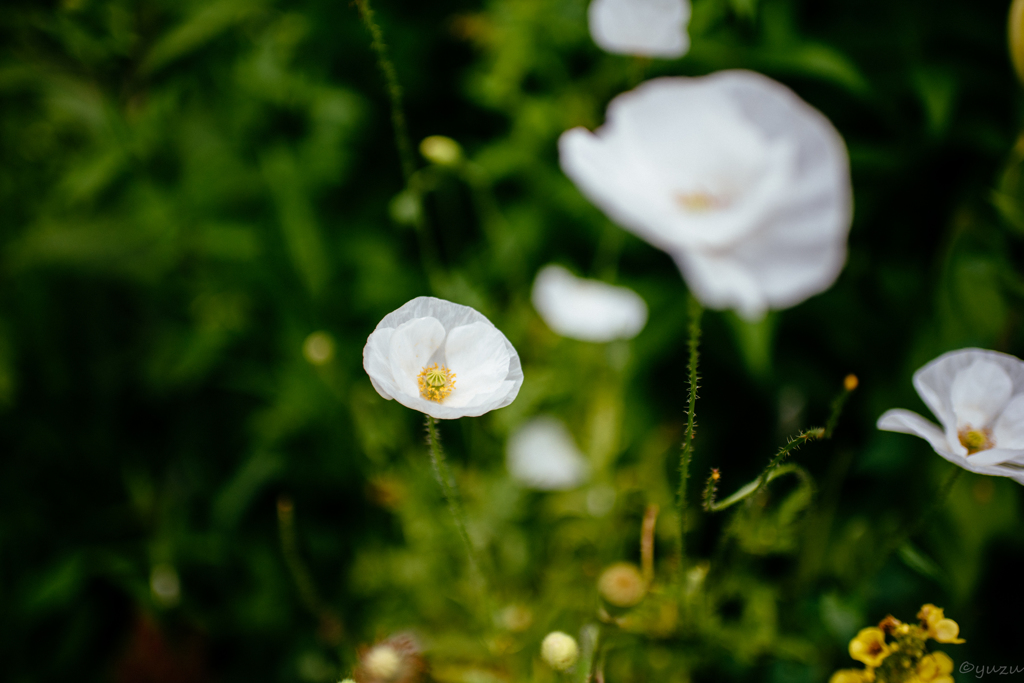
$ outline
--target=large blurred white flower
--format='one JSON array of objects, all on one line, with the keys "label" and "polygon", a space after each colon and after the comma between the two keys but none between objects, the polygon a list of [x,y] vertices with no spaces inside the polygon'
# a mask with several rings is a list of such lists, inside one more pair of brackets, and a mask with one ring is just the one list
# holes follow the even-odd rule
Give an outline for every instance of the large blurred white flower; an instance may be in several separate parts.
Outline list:
[{"label": "large blurred white flower", "polygon": [[541,490],[565,490],[577,487],[585,481],[589,472],[588,463],[577,447],[569,431],[561,421],[552,417],[542,416],[534,418],[517,429],[510,437],[507,444],[507,467],[512,477],[526,487]]},{"label": "large blurred white flower", "polygon": [[913,379],[915,388],[924,402],[940,421],[942,429],[915,412],[901,409],[888,410],[876,422],[879,429],[917,435],[927,440],[936,452],[949,461],[973,472],[1010,477],[1024,485],[1024,362],[1010,355],[981,349],[965,349],[947,353],[929,363],[916,372]]},{"label": "large blurred white flower", "polygon": [[732,309],[755,321],[769,309],[790,307],[827,288],[835,281],[845,261],[847,236],[851,221],[851,194],[848,157],[841,137],[826,118],[784,86],[755,72],[735,70],[698,78],[657,78],[615,98],[608,107],[605,125],[593,133],[579,127],[563,133],[559,143],[562,168],[586,196],[618,223],[673,256],[694,295],[707,307]]},{"label": "large blurred white flower", "polygon": [[593,0],[589,6],[588,15],[590,31],[595,43],[607,52],[642,56],[672,58],[683,56],[689,49],[690,42],[686,29],[691,13],[690,0]]},{"label": "large blurred white flower", "polygon": [[472,308],[432,297],[418,297],[385,317],[369,337],[363,352],[363,365],[379,395],[439,419],[451,419],[467,416],[477,416],[512,403],[524,379],[519,356],[510,342],[487,318]]},{"label": "large blurred white flower", "polygon": [[563,267],[553,264],[544,267],[537,275],[532,292],[532,303],[546,324],[559,335],[583,341],[600,342],[634,338],[643,328],[648,318],[648,309],[643,299],[631,289],[594,280],[579,278]]}]

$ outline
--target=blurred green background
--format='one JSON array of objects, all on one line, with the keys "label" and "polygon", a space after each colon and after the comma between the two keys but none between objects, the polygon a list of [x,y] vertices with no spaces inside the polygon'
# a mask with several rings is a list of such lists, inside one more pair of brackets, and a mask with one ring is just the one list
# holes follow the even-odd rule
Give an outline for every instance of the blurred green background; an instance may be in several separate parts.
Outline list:
[{"label": "blurred green background", "polygon": [[[878,557],[884,542],[928,507],[951,467],[918,438],[876,432],[873,420],[891,406],[926,411],[910,385],[911,372],[943,351],[975,345],[1024,356],[1024,210],[1018,177],[1023,99],[1006,51],[1007,2],[934,0],[695,0],[686,57],[653,62],[601,53],[588,36],[585,0],[377,0],[374,6],[402,85],[412,142],[439,133],[459,141],[471,162],[456,169],[420,164],[413,193],[405,193],[386,89],[356,6],[347,2],[250,0],[8,0],[0,14],[0,665],[4,681],[334,681],[352,671],[358,648],[404,628],[421,634],[435,680],[469,683],[554,679],[535,656],[547,630],[577,631],[595,616],[595,577],[610,562],[636,559],[644,506],[659,503],[658,576],[670,575],[679,444],[685,419],[686,288],[669,257],[616,227],[582,197],[558,167],[556,137],[571,126],[600,126],[608,100],[646,78],[749,67],[785,83],[834,121],[850,150],[856,209],[847,267],[832,290],[754,327],[718,311],[707,313],[691,498],[696,500],[709,467],[721,468],[723,495],[754,478],[787,435],[822,421],[847,372],[861,379],[832,441],[807,445],[796,457],[817,481],[815,496],[782,480],[758,504],[693,521],[690,551],[711,561],[704,606],[685,612],[675,634],[609,635],[608,681],[821,681],[848,660],[846,641],[887,614],[911,621],[923,601],[943,605],[969,642],[946,650],[960,663],[1023,665],[1021,486],[965,473],[948,501],[896,556]],[[515,404],[494,413],[440,425],[478,541],[492,560],[492,602],[481,603],[429,469],[420,415],[377,396],[361,368],[361,347],[383,314],[424,293],[474,306],[505,332],[523,358],[526,381]],[[632,342],[600,346],[558,339],[528,304],[533,275],[551,261],[637,290],[651,307],[648,327]],[[531,493],[508,481],[503,452],[507,432],[541,411],[562,417],[595,465],[595,481],[576,493]],[[412,219],[421,210],[437,261],[424,260]],[[506,623],[508,605],[522,607],[528,625]]]}]

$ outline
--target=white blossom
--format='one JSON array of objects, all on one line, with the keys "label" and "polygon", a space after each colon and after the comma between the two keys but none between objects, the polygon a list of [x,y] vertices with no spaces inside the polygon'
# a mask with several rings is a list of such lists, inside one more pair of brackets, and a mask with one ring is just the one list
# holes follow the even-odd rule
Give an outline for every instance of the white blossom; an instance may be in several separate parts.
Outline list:
[{"label": "white blossom", "polygon": [[533,285],[532,300],[534,307],[548,326],[561,336],[588,342],[606,342],[618,339],[629,339],[635,337],[643,328],[648,318],[648,309],[643,299],[629,288],[611,285],[597,280],[579,278],[563,267],[553,264],[544,267],[538,274]]},{"label": "white blossom", "polygon": [[946,353],[918,370],[913,377],[914,387],[926,405],[939,420],[941,428],[918,414],[908,410],[898,409],[889,410],[880,417],[877,423],[879,429],[917,435],[925,439],[938,454],[951,462],[976,473],[1010,477],[1024,485],[1024,362],[1012,356],[993,351],[970,348]]},{"label": "white blossom", "polygon": [[519,356],[510,342],[487,318],[472,308],[432,297],[418,297],[385,317],[369,337],[363,352],[363,365],[379,395],[439,419],[453,419],[466,416],[477,416],[512,403],[524,379]]},{"label": "white blossom", "polygon": [[598,46],[610,53],[667,58],[675,58],[684,55],[689,49],[690,43],[686,28],[691,16],[691,6],[689,0],[593,0],[589,6],[588,18],[591,35]]},{"label": "white blossom", "polygon": [[541,416],[531,420],[517,429],[510,437],[507,444],[507,465],[510,475],[517,481],[527,487],[540,490],[566,490],[578,487],[585,481],[589,473],[589,466],[584,456],[578,449],[571,434],[561,421],[553,417]]},{"label": "white blossom", "polygon": [[842,139],[828,120],[786,87],[760,74],[735,69],[697,78],[658,78],[615,98],[608,107],[605,124],[594,133],[580,127],[563,133],[559,143],[562,168],[590,200],[625,228],[672,255],[694,295],[707,307],[734,309],[750,320],[760,319],[767,310],[790,307],[831,286],[843,266],[851,217],[851,194],[848,157]]}]

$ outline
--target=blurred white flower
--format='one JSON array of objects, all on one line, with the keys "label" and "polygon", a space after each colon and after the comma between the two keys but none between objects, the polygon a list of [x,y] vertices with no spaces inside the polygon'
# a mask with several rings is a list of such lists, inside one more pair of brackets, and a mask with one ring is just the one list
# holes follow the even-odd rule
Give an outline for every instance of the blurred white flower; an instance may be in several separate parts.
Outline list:
[{"label": "blurred white flower", "polygon": [[758,320],[770,308],[786,308],[828,288],[835,281],[845,261],[847,236],[851,221],[851,194],[848,157],[840,135],[826,118],[784,86],[760,74],[735,69],[699,78],[658,78],[614,99],[608,107],[605,125],[593,133],[579,127],[563,133],[559,143],[562,168],[586,196],[618,223],[673,256],[694,295],[707,307],[735,309],[747,319]]},{"label": "blurred white flower", "polygon": [[691,15],[691,6],[689,0],[593,0],[589,6],[588,17],[591,35],[598,46],[611,53],[653,57],[674,58],[684,55],[689,49],[690,43],[686,28]]},{"label": "blurred white flower", "polygon": [[516,430],[510,437],[507,444],[507,466],[512,477],[525,486],[540,490],[565,490],[577,487],[587,479],[589,468],[586,459],[578,449],[570,433],[562,422],[552,417],[542,416],[531,420]]},{"label": "blurred white flower", "polygon": [[940,421],[942,429],[915,412],[901,409],[888,410],[876,422],[879,429],[917,435],[927,440],[936,452],[951,462],[976,473],[1010,477],[1024,485],[1024,362],[1010,355],[981,349],[965,349],[947,353],[929,363],[916,372],[913,379],[915,388],[922,399]]},{"label": "blurred white flower", "polygon": [[524,379],[519,356],[507,338],[484,316],[472,308],[432,297],[418,297],[385,317],[369,337],[363,352],[363,366],[379,395],[439,419],[453,419],[466,416],[477,416],[512,403]]},{"label": "blurred white flower", "polygon": [[575,277],[569,270],[557,265],[549,265],[540,270],[535,280],[532,292],[533,305],[550,329],[562,336],[589,342],[606,342],[618,339],[629,339],[635,337],[643,328],[647,321],[648,309],[643,299],[633,291],[625,287],[611,285],[600,281]]}]

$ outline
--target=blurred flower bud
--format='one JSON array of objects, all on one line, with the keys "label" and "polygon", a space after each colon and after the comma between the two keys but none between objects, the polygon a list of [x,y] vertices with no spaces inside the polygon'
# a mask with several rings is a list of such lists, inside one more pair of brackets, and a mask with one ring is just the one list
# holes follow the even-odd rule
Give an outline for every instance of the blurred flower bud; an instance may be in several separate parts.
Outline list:
[{"label": "blurred flower bud", "polygon": [[426,138],[420,143],[420,152],[429,162],[443,166],[454,166],[462,160],[463,156],[461,146],[454,140],[445,136],[434,135]]},{"label": "blurred flower bud", "polygon": [[354,680],[359,683],[413,683],[420,680],[424,667],[418,642],[410,633],[396,634],[360,653],[358,665],[354,673]]},{"label": "blurred flower bud", "polygon": [[153,567],[150,577],[150,588],[154,600],[163,607],[172,607],[179,603],[180,597],[180,582],[179,577],[174,567],[168,564],[158,564]]},{"label": "blurred flower bud", "polygon": [[647,588],[640,570],[631,563],[621,562],[608,567],[601,575],[598,581],[598,590],[602,598],[612,605],[623,608],[631,607],[641,602],[646,594]]},{"label": "blurred flower bud", "polygon": [[368,651],[362,660],[368,674],[375,679],[386,681],[391,681],[395,679],[400,671],[402,662],[400,654],[393,648],[387,645],[379,645]]},{"label": "blurred flower bud", "polygon": [[1011,6],[1008,25],[1009,45],[1013,65],[1019,78],[1024,82],[1024,0],[1014,0]]},{"label": "blurred flower bud", "polygon": [[422,214],[422,209],[420,199],[417,193],[410,190],[404,190],[395,196],[391,201],[389,205],[389,212],[392,219],[397,223],[401,225],[414,226],[419,222]]},{"label": "blurred flower bud", "polygon": [[575,638],[563,632],[556,631],[548,634],[543,640],[541,648],[541,656],[546,663],[558,671],[565,672],[572,668],[579,656],[579,648]]},{"label": "blurred flower bud", "polygon": [[333,338],[327,333],[323,331],[318,331],[309,335],[305,340],[303,344],[303,354],[307,361],[314,365],[323,365],[331,361],[334,356],[335,346]]},{"label": "blurred flower bud", "polygon": [[964,639],[958,638],[959,630],[958,623],[951,619],[945,618],[940,620],[936,623],[932,634],[936,641],[943,643],[964,643]]},{"label": "blurred flower bud", "polygon": [[851,392],[855,390],[858,387],[859,383],[858,377],[853,373],[847,375],[844,379],[844,387],[846,391]]}]

